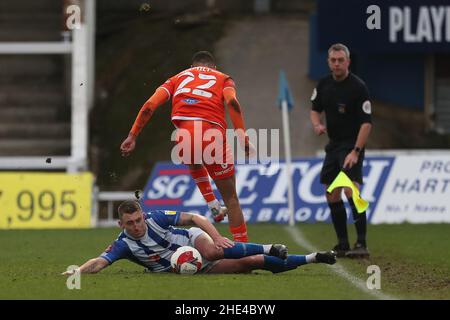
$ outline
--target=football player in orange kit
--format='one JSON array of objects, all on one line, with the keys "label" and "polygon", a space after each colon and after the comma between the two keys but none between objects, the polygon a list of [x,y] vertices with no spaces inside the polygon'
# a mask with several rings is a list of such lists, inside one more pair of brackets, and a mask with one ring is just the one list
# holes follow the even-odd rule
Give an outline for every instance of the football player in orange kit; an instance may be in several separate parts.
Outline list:
[{"label": "football player in orange kit", "polygon": [[[200,51],[193,56],[191,68],[185,70],[170,78],[166,82],[156,89],[155,93],[144,103],[136,119],[128,136],[122,143],[120,148],[123,156],[128,156],[135,148],[136,138],[151,117],[156,108],[172,97],[172,109],[171,120],[177,129],[177,142],[180,144],[181,130],[190,133],[191,151],[189,156],[182,157],[184,164],[188,165],[192,177],[196,183],[211,211],[216,222],[223,220],[224,216],[228,213],[229,221],[229,227],[235,241],[248,242],[247,229],[236,191],[235,182],[234,163],[230,148],[226,142],[225,101],[228,108],[230,118],[237,133],[241,145],[244,149],[246,156],[254,154],[255,150],[245,133],[245,127],[241,108],[236,96],[235,84],[231,77],[217,70],[213,55],[206,51]],[[205,141],[204,132],[210,129],[218,130],[223,138],[215,139],[215,143],[220,143],[220,148],[215,148],[217,152],[214,158],[221,157],[222,161],[205,161],[203,152],[208,145]],[[209,175],[213,179],[223,198],[226,208],[222,207],[214,194],[209,179]],[[196,146],[202,153],[199,163],[193,160]],[[194,136],[198,138],[200,134],[201,141],[194,141]]]}]

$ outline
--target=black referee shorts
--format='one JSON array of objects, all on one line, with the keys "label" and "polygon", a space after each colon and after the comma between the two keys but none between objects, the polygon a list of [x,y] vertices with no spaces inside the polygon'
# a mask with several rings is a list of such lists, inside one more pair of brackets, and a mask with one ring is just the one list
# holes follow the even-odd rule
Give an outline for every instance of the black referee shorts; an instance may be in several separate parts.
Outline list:
[{"label": "black referee shorts", "polygon": [[[346,156],[351,152],[354,147],[354,143],[329,143],[325,148],[326,155],[323,164],[320,177],[320,182],[326,185],[330,185],[342,169]],[[362,174],[362,166],[364,158],[364,148],[359,155],[358,161],[351,169],[343,170],[349,177],[353,181],[355,181],[361,184],[363,183]]]}]

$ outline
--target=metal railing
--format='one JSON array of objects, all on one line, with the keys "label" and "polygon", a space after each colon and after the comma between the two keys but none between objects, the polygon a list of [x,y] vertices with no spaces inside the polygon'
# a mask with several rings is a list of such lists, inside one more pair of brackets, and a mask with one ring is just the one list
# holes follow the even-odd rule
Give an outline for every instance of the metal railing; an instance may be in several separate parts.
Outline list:
[{"label": "metal railing", "polygon": [[0,42],[0,54],[71,54],[73,50],[71,42]]},{"label": "metal railing", "polygon": [[[126,191],[112,192],[105,191],[101,192],[95,192],[94,202],[94,206],[93,211],[96,219],[92,226],[97,227],[110,227],[118,225],[115,218],[114,220],[114,202],[129,200],[133,200],[136,199],[135,195],[135,191]],[[99,219],[100,210],[99,209],[99,202],[107,202],[107,219]]]}]

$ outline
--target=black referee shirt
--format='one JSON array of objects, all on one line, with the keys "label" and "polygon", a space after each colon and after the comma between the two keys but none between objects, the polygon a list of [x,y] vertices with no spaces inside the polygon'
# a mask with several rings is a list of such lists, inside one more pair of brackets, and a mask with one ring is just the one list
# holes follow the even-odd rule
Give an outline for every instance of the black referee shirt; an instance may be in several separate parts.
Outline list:
[{"label": "black referee shirt", "polygon": [[358,77],[351,72],[345,79],[339,82],[334,80],[334,78],[330,75],[320,80],[311,97],[312,105],[312,110],[320,113],[324,110],[326,117],[327,132],[331,142],[345,142],[355,143],[361,124],[366,123],[371,123],[371,105],[368,90],[364,82]]}]

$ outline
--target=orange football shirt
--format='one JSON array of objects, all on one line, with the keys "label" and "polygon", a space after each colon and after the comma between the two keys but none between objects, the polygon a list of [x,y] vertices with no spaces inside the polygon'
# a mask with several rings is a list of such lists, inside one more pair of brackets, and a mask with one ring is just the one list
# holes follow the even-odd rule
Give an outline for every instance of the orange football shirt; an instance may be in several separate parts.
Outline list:
[{"label": "orange football shirt", "polygon": [[200,66],[187,69],[170,78],[160,87],[169,93],[169,98],[172,98],[172,121],[177,120],[202,120],[220,125],[223,128],[227,128],[223,93],[223,89],[227,87],[235,87],[234,82],[229,76],[217,70],[206,67]]}]

